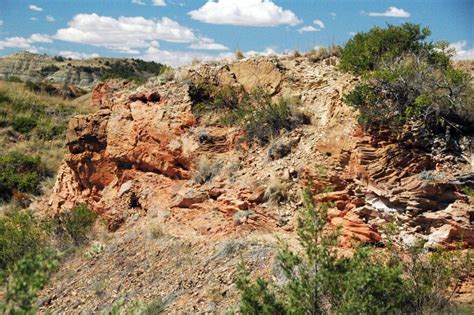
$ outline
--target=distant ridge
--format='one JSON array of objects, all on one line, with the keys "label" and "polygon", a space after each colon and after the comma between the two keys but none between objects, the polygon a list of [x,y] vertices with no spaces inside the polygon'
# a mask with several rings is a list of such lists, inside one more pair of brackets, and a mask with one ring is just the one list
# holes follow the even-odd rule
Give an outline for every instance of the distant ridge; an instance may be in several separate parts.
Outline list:
[{"label": "distant ridge", "polygon": [[36,54],[24,51],[22,51],[0,58],[0,80],[16,80],[37,82],[41,82],[45,81],[52,84],[59,84],[67,86],[72,85],[78,86],[85,89],[91,89],[96,83],[102,79],[112,77],[143,80],[155,75],[160,74],[167,66],[154,62],[149,62],[137,59],[123,58],[104,58],[100,57],[87,59],[73,59],[60,56],[53,56]]}]

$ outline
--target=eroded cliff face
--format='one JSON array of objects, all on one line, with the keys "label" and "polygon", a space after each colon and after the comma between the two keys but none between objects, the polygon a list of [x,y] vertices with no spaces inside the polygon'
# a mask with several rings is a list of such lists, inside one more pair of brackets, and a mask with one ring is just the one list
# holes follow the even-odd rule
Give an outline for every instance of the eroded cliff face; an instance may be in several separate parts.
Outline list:
[{"label": "eroded cliff face", "polygon": [[[169,297],[169,309],[192,312],[222,312],[236,300],[236,292],[232,282],[239,252],[243,252],[250,265],[260,274],[279,278],[272,260],[276,235],[294,245],[297,210],[301,206],[300,191],[311,182],[317,201],[332,203],[328,222],[334,227],[342,226],[341,247],[351,247],[354,240],[381,246],[386,239],[381,227],[390,221],[402,226],[398,237],[401,243],[411,243],[418,237],[427,239],[427,246],[474,246],[473,200],[459,193],[459,186],[452,180],[469,171],[469,164],[448,157],[440,160],[418,149],[378,140],[363,134],[358,127],[355,113],[343,103],[342,98],[358,80],[335,69],[336,59],[327,59],[315,65],[303,57],[253,57],[231,63],[222,62],[203,64],[179,70],[175,79],[162,85],[133,88],[125,83],[109,82],[98,86],[93,92],[93,101],[99,108],[94,114],[76,117],[70,121],[67,137],[69,152],[61,168],[52,194],[44,208],[53,213],[66,211],[79,203],[86,203],[106,220],[109,231],[117,231],[110,244],[134,257],[129,263],[139,270],[145,286],[127,277],[123,278],[126,285],[111,289],[104,296],[90,298],[89,275],[106,273],[118,278],[121,266],[112,267],[110,261],[118,258],[118,252],[109,251],[95,263],[79,270],[77,290],[60,291],[67,286],[67,281],[55,278],[55,287],[46,289],[46,307],[56,311],[80,310],[85,311],[99,310],[125,292],[149,298],[156,294]],[[192,114],[188,82],[198,79],[223,85],[240,83],[247,91],[262,86],[275,97],[298,97],[302,109],[311,117],[311,123],[280,134],[270,145],[263,147],[245,143],[240,128],[207,124]],[[180,251],[189,244],[191,264],[179,265],[169,252],[170,246]],[[151,223],[159,225],[166,235],[164,243],[151,242],[146,235]],[[216,168],[215,176],[204,183],[194,179],[203,167]],[[285,201],[273,203],[265,199],[275,188],[283,191]],[[144,244],[159,251],[159,258],[154,258],[143,248]],[[73,292],[82,302],[74,306],[67,299]],[[274,153],[279,144],[286,146],[285,154]],[[171,278],[156,270],[159,261],[159,268],[175,275]],[[77,259],[67,267],[73,270],[81,264]],[[220,278],[209,266],[219,269]],[[329,185],[334,191],[322,192]]]},{"label": "eroded cliff face", "polygon": [[[67,60],[60,62],[55,61],[52,57],[25,52],[21,52],[0,58],[0,79],[5,80],[14,77],[18,78],[23,81],[28,81],[37,82],[45,80],[51,83],[56,83],[66,85],[75,85],[84,88],[92,88],[98,81],[103,74],[99,71],[88,71],[80,67],[84,62],[76,60]],[[59,69],[52,68],[50,71],[46,71],[47,67],[51,67],[53,65]]]}]

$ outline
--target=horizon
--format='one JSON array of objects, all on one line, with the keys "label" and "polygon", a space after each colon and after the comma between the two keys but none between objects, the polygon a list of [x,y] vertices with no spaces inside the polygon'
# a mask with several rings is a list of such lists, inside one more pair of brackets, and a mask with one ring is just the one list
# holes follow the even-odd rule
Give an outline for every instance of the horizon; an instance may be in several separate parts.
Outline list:
[{"label": "horizon", "polygon": [[1,0],[0,21],[0,58],[22,50],[39,54],[58,55],[75,59],[85,59],[93,57],[116,58],[135,58],[167,64],[175,67],[191,63],[195,59],[206,61],[231,57],[238,48],[247,56],[258,55],[281,54],[295,50],[308,51],[319,46],[342,45],[356,33],[387,24],[398,25],[408,22],[431,28],[430,41],[446,40],[456,52],[454,59],[474,60],[474,40],[473,23],[471,17],[474,12],[474,2],[467,0],[453,1],[439,0],[430,2],[422,1],[323,1],[307,0],[298,2],[286,0],[212,0],[189,1],[167,0],[131,0],[99,1],[85,0],[66,3],[58,0],[23,1]]}]

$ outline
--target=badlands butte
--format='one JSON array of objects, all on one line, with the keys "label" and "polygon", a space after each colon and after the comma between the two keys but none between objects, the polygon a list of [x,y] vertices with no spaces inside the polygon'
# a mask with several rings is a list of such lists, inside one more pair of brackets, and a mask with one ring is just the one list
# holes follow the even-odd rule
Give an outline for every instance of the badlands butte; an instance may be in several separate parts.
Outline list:
[{"label": "badlands butte", "polygon": [[[365,132],[357,121],[358,113],[344,102],[344,98],[361,79],[338,70],[339,59],[333,55],[316,62],[307,56],[289,55],[249,57],[237,60],[200,63],[174,70],[163,78],[140,85],[122,80],[109,80],[95,84],[90,97],[92,113],[71,118],[66,134],[68,151],[58,171],[51,194],[36,201],[29,207],[45,215],[58,215],[83,203],[100,217],[94,229],[90,244],[66,258],[38,296],[40,313],[101,313],[115,304],[140,300],[149,303],[160,297],[169,313],[224,313],[239,302],[240,294],[235,285],[238,264],[243,260],[251,274],[282,283],[284,276],[275,258],[281,239],[294,248],[299,248],[296,230],[299,211],[303,206],[301,191],[310,186],[316,202],[329,202],[328,227],[340,229],[340,251],[349,252],[359,243],[382,248],[388,240],[384,226],[391,223],[401,227],[394,237],[398,244],[412,245],[419,238],[425,241],[425,248],[468,248],[474,245],[474,198],[462,192],[464,186],[473,183],[474,153],[472,134],[460,140],[462,155],[440,150],[425,151],[417,145],[418,137],[415,132],[405,131],[402,140]],[[294,122],[261,141],[250,141],[239,126],[222,122],[220,114],[195,110],[205,98],[196,87],[237,88],[242,93],[263,90],[275,103],[282,99],[290,103],[295,114]],[[465,303],[473,300],[474,284],[472,275],[464,279],[455,299]],[[93,79],[82,79],[82,73],[74,83],[92,84]],[[94,246],[101,249],[95,255],[85,255]],[[460,65],[472,73],[472,62]]]}]

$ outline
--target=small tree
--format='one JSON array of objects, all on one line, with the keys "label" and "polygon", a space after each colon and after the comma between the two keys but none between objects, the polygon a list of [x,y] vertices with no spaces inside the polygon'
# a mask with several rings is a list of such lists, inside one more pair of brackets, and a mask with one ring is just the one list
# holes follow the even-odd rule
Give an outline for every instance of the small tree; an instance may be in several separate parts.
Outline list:
[{"label": "small tree", "polygon": [[[326,225],[328,204],[317,207],[309,190],[305,190],[303,197],[305,206],[298,222],[298,236],[304,252],[293,252],[284,244],[276,258],[285,276],[285,282],[281,287],[259,278],[254,282],[250,280],[245,268],[241,264],[236,286],[241,292],[240,311],[244,314],[324,314],[328,313],[351,314],[422,313],[428,311],[440,311],[447,308],[450,297],[449,287],[460,278],[460,272],[447,272],[451,266],[449,261],[431,255],[411,256],[408,262],[404,262],[401,255],[387,255],[387,252],[376,252],[372,248],[360,246],[356,249],[352,257],[341,256],[338,250],[337,232],[328,231]],[[456,270],[469,270],[468,258]],[[461,258],[453,253],[452,257]]]}]

